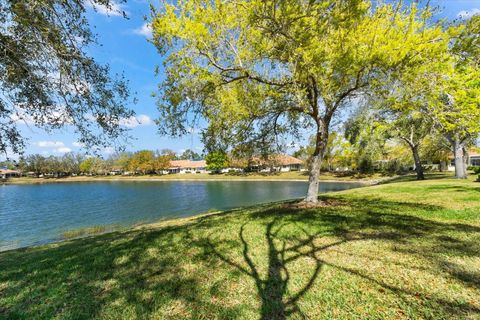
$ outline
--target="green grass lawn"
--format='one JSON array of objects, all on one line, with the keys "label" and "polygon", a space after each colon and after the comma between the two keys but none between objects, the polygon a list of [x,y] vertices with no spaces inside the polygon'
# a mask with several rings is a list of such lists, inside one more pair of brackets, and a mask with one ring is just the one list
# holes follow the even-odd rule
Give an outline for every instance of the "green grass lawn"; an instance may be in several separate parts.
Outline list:
[{"label": "green grass lawn", "polygon": [[399,182],[334,193],[322,198],[329,204],[320,208],[303,208],[291,202],[252,207],[194,218],[165,222],[129,231],[112,233],[50,245],[0,253],[0,318],[17,319],[261,319],[480,319],[480,184],[472,180],[458,181],[444,177],[432,180]]}]

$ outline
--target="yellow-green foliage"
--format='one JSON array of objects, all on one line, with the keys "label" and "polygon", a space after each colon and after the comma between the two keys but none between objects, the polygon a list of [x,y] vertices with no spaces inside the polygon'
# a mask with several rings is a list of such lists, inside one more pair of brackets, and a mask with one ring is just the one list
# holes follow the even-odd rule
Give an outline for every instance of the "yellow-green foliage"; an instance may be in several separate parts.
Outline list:
[{"label": "yellow-green foliage", "polygon": [[[202,115],[210,123],[206,139],[221,140],[225,144],[233,147],[243,145],[258,132],[279,134],[294,133],[300,128],[311,128],[315,134],[314,153],[327,146],[329,125],[340,107],[348,105],[349,99],[381,83],[386,73],[400,70],[405,71],[427,68],[433,58],[443,61],[448,52],[450,37],[456,29],[443,30],[442,25],[430,22],[431,13],[416,6],[402,6],[397,3],[378,3],[374,6],[367,0],[337,0],[310,2],[291,0],[281,2],[260,0],[220,1],[184,0],[165,4],[159,9],[154,9],[152,21],[154,43],[165,57],[167,79],[163,84],[164,94],[159,101],[160,126],[164,132],[175,134],[186,132],[189,120],[188,114]],[[258,141],[269,140],[259,134]]]}]

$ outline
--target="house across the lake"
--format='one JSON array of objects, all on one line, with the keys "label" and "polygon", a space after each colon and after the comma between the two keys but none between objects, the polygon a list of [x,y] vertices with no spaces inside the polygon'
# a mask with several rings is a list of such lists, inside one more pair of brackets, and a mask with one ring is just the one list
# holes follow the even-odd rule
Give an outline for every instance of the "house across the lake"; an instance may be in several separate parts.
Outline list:
[{"label": "house across the lake", "polygon": [[14,177],[16,177],[21,176],[21,172],[17,170],[4,169],[0,169],[0,178],[3,179]]},{"label": "house across the lake", "polygon": [[[294,157],[287,155],[274,155],[265,160],[256,157],[249,160],[251,161],[243,160],[232,160],[229,167],[221,170],[222,173],[247,171],[267,172],[276,171],[281,172],[296,171],[300,171],[304,170],[304,162]],[[204,160],[197,161],[187,160],[172,160],[168,169],[168,173],[173,174],[178,173],[182,174],[189,173],[208,173],[206,161]]]},{"label": "house across the lake", "polygon": [[[479,153],[475,151],[471,150],[468,152],[467,161],[467,166],[480,166],[480,153]],[[449,171],[454,171],[455,169],[455,160],[453,156],[450,157],[451,162],[448,168]]]},{"label": "house across the lake", "polygon": [[480,153],[471,151],[469,154],[468,159],[468,165],[473,166],[480,166]]},{"label": "house across the lake", "polygon": [[121,175],[125,173],[122,169],[122,167],[120,166],[113,166],[108,174],[111,175]]},{"label": "house across the lake", "polygon": [[182,174],[189,173],[207,173],[207,168],[206,170],[207,165],[205,160],[194,161],[190,160],[173,160],[171,161],[170,162],[170,166],[168,169],[168,173],[178,173]]},{"label": "house across the lake", "polygon": [[248,167],[249,171],[266,172],[279,172],[300,171],[304,171],[304,161],[301,160],[289,155],[282,155],[278,154],[270,156],[266,159],[257,158],[257,157],[250,159]]},{"label": "house across the lake", "polygon": [[304,162],[301,160],[289,155],[276,155],[273,157],[273,161],[275,165],[274,168],[275,171],[285,172],[294,171],[300,171],[302,170],[304,166]]}]

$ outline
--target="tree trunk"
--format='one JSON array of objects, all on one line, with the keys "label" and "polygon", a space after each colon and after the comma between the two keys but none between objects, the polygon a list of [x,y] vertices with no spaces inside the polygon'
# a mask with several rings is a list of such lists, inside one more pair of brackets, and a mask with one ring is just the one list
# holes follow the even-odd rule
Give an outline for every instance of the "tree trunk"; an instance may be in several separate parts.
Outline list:
[{"label": "tree trunk", "polygon": [[411,147],[412,152],[415,164],[415,170],[417,174],[417,180],[425,180],[424,173],[421,161],[418,150],[418,145]]},{"label": "tree trunk", "polygon": [[466,179],[467,177],[465,165],[464,154],[464,143],[457,137],[455,137],[452,142],[453,151],[455,159],[455,177],[458,179]]},{"label": "tree trunk", "polygon": [[319,187],[320,169],[322,161],[320,153],[312,157],[312,160],[309,175],[309,181],[307,195],[305,199],[305,202],[312,203],[318,203],[318,191]]},{"label": "tree trunk", "polygon": [[309,179],[307,195],[304,202],[314,204],[318,204],[318,192],[320,180],[320,171],[323,158],[325,150],[327,146],[328,137],[328,133],[327,129],[322,130],[318,129],[316,136],[316,147],[314,152],[312,158],[309,174]]},{"label": "tree trunk", "polygon": [[439,168],[439,172],[443,172],[447,166],[444,161],[440,161],[439,163],[439,167],[437,168]]},{"label": "tree trunk", "polygon": [[464,144],[462,148],[463,152],[463,157],[464,167],[463,165],[464,173],[465,177],[467,177],[468,160],[469,156],[467,149]]}]

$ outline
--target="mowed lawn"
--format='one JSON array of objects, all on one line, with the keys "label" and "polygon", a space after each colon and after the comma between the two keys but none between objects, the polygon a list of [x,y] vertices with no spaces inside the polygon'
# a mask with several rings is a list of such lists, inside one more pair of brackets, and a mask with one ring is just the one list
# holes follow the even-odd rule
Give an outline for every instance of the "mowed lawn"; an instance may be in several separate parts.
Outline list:
[{"label": "mowed lawn", "polygon": [[411,181],[394,183],[335,193],[322,197],[328,204],[320,208],[305,208],[292,202],[252,207],[190,219],[172,221],[135,230],[107,234],[51,245],[0,253],[0,318],[11,319],[356,319],[480,319],[480,183],[443,178],[419,182]]}]

